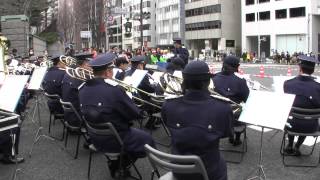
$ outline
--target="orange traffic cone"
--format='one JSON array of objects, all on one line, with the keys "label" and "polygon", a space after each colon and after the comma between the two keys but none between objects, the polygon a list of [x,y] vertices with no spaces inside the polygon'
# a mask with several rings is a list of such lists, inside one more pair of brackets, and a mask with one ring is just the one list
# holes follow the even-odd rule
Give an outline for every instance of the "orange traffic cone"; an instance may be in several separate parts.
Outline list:
[{"label": "orange traffic cone", "polygon": [[264,78],[265,76],[264,67],[262,66],[260,66],[260,75],[259,73],[260,77],[260,78]]}]

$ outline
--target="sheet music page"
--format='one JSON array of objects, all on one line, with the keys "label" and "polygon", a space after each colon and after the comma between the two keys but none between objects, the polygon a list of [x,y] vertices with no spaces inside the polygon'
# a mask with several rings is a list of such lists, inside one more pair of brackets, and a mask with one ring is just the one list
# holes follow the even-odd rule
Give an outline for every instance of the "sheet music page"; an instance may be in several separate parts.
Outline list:
[{"label": "sheet music page", "polygon": [[148,71],[144,70],[136,69],[134,73],[133,72],[132,76],[129,76],[124,79],[124,82],[127,84],[131,85],[136,88],[138,87],[145,76],[146,76],[147,72]]},{"label": "sheet music page", "polygon": [[320,77],[318,77],[320,76],[316,77],[315,81],[316,79],[316,82],[320,83]]},{"label": "sheet music page", "polygon": [[274,129],[283,130],[287,121],[288,116],[292,107],[293,102],[296,95],[280,93],[263,91],[256,91],[252,90],[245,105],[244,106],[241,114],[239,118],[239,121],[254,125],[270,128]]},{"label": "sheet music page", "polygon": [[5,80],[0,90],[0,109],[11,112],[14,112],[23,90],[24,89],[29,77],[28,75],[8,75]]},{"label": "sheet music page", "polygon": [[4,58],[4,47],[0,45],[0,72],[4,72],[5,68],[5,66],[4,61],[5,63]]},{"label": "sheet music page", "polygon": [[156,71],[152,74],[152,77],[156,82],[160,83],[160,78],[164,73],[165,72],[160,72]]},{"label": "sheet music page", "polygon": [[284,88],[283,90],[284,82],[287,80],[294,78],[293,76],[274,76],[273,79],[273,86],[272,84],[274,91],[274,92],[283,93],[284,93]]},{"label": "sheet music page", "polygon": [[0,89],[1,87],[1,86],[4,82],[6,76],[4,72],[0,72]]},{"label": "sheet music page", "polygon": [[177,77],[182,79],[183,78],[182,73],[182,71],[174,71],[173,76]]},{"label": "sheet music page", "polygon": [[47,67],[38,67],[34,69],[30,82],[28,86],[28,89],[33,90],[39,90],[41,86],[41,84],[47,71]]}]

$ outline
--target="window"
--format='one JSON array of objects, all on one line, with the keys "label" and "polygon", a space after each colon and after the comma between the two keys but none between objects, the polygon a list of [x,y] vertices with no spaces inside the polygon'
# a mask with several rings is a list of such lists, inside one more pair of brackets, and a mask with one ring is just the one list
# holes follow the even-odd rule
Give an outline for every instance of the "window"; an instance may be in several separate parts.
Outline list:
[{"label": "window", "polygon": [[264,12],[259,12],[259,20],[270,20],[270,11],[266,11]]},{"label": "window", "polygon": [[186,10],[186,17],[188,17],[202,15],[208,14],[219,13],[221,12],[221,6],[222,5],[218,4],[216,5],[215,5],[204,7],[188,10]]},{"label": "window", "polygon": [[259,3],[263,3],[270,2],[270,0],[259,0]]},{"label": "window", "polygon": [[255,20],[255,13],[249,13],[251,14],[246,14],[246,22],[254,22]]},{"label": "window", "polygon": [[287,18],[287,10],[286,9],[282,9],[280,10],[276,10],[275,13],[276,19],[282,19]]},{"label": "window", "polygon": [[246,5],[253,5],[255,0],[246,0]]},{"label": "window", "polygon": [[290,8],[290,16],[291,18],[296,17],[304,17],[306,15],[305,8],[306,7],[299,7],[297,8]]},{"label": "window", "polygon": [[221,27],[221,21],[219,20],[214,21],[200,22],[198,23],[186,24],[186,31],[194,31],[198,30],[215,29],[220,29]]},{"label": "window", "polygon": [[232,47],[230,48],[235,47],[235,40],[226,40],[226,47]]}]

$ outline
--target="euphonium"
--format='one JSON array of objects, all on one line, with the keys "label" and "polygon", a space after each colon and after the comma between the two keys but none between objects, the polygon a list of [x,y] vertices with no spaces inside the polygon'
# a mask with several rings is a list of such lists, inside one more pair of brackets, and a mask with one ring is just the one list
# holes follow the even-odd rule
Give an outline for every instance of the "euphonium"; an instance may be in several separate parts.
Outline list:
[{"label": "euphonium", "polygon": [[77,64],[77,60],[74,58],[70,56],[61,55],[59,58],[60,62],[61,62],[67,66],[68,67],[73,66],[71,65],[76,65]]},{"label": "euphonium", "polygon": [[[78,79],[84,81],[94,78],[93,72],[89,70],[82,68],[76,68],[66,67],[65,71],[70,77]],[[142,90],[138,88],[136,88],[124,82],[117,79],[111,79],[111,81],[113,81],[117,83],[117,84],[131,94],[133,90],[134,90],[138,91],[147,95],[155,98],[159,98],[159,96],[156,96],[152,94]],[[153,103],[149,102],[137,97],[133,96],[132,97],[133,99],[147,104],[155,107],[161,109],[161,106],[159,106]]]},{"label": "euphonium", "polygon": [[[228,98],[223,96],[215,91],[214,92],[214,87],[213,87],[208,88],[208,89],[212,97],[213,97],[216,99],[230,103],[233,109],[233,112],[234,114],[240,112],[242,107],[242,105]],[[174,82],[174,86],[170,85],[167,87],[172,90],[172,92],[178,95],[182,95],[183,94],[182,89],[182,85],[183,79],[172,75],[168,73],[166,73],[166,75],[168,79],[167,81],[169,82],[170,80],[173,84]],[[167,84],[169,84],[168,82]]]}]

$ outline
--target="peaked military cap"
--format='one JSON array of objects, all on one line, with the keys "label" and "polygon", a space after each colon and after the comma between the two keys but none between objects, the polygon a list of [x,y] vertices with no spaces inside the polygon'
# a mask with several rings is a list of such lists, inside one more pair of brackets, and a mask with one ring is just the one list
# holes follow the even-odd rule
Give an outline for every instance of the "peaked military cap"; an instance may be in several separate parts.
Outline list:
[{"label": "peaked military cap", "polygon": [[145,56],[139,55],[137,56],[135,56],[131,58],[131,62],[139,62],[143,63],[145,60]]},{"label": "peaked military cap", "polygon": [[92,53],[82,53],[74,55],[74,57],[77,61],[77,64],[80,65],[84,63],[86,61],[90,61],[90,57],[91,59],[93,55]]},{"label": "peaked military cap", "polygon": [[232,67],[237,68],[240,64],[240,59],[238,57],[234,56],[228,56],[224,58],[223,63]]},{"label": "peaked military cap", "polygon": [[304,55],[299,55],[298,58],[300,61],[300,66],[309,67],[313,67],[311,68],[315,67],[315,64],[319,62],[318,61],[315,57]]},{"label": "peaked military cap", "polygon": [[184,69],[182,73],[184,79],[199,80],[205,80],[210,78],[210,73],[208,65],[205,62],[201,61],[193,61],[189,63],[188,63]]},{"label": "peaked military cap", "polygon": [[98,56],[89,62],[89,65],[95,70],[102,70],[113,65],[113,61],[118,57],[113,53],[107,52],[109,53],[102,54]]},{"label": "peaked military cap", "polygon": [[181,44],[182,43],[182,39],[180,38],[173,38],[173,43],[176,44],[174,43]]}]

